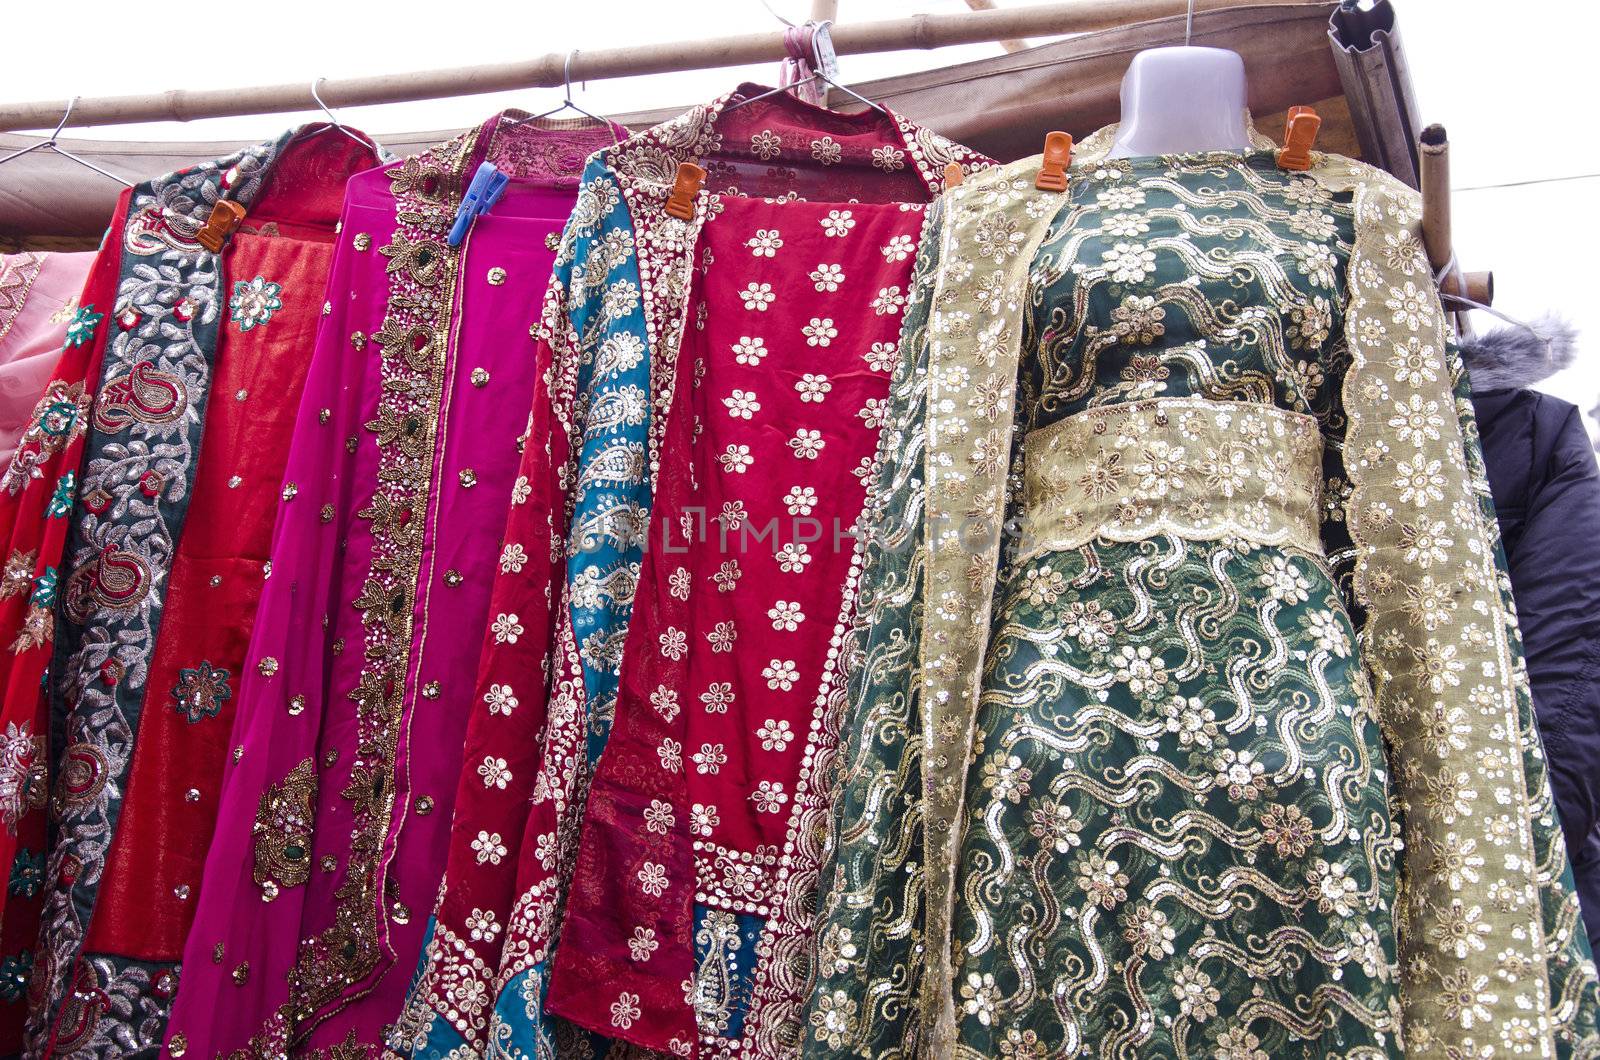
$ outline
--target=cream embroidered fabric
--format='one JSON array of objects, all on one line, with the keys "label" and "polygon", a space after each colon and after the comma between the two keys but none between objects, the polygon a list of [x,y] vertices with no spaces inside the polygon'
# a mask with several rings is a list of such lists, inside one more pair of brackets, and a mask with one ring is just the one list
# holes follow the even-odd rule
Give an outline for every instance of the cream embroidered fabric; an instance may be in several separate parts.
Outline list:
[{"label": "cream embroidered fabric", "polygon": [[1315,418],[1270,406],[1243,402],[1225,403],[1196,398],[1167,398],[1092,409],[1031,432],[1025,440],[1024,500],[1019,563],[1046,551],[1074,549],[1098,537],[1131,542],[1167,532],[1196,541],[1235,537],[1266,545],[1285,545],[1321,554],[1319,510],[1323,441]]}]

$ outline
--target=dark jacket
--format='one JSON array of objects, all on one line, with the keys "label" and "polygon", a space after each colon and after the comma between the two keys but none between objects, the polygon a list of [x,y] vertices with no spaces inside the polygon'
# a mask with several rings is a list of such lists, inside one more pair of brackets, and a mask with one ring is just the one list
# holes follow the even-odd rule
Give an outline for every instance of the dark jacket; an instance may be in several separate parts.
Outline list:
[{"label": "dark jacket", "polygon": [[1557,808],[1569,850],[1591,943],[1600,949],[1600,468],[1581,416],[1574,404],[1525,388],[1565,366],[1571,359],[1571,334],[1564,329],[1540,328],[1557,339],[1549,349],[1517,332],[1498,331],[1463,346],[1492,494],[1495,502],[1524,644],[1534,703],[1548,759]]}]

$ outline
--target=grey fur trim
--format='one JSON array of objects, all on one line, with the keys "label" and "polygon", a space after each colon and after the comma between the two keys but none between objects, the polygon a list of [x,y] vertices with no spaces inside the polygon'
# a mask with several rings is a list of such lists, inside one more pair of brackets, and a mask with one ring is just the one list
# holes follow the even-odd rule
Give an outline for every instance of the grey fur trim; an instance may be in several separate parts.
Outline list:
[{"label": "grey fur trim", "polygon": [[1468,339],[1461,344],[1461,354],[1467,368],[1473,391],[1478,392],[1530,386],[1568,367],[1576,357],[1576,329],[1565,318],[1552,314],[1533,322],[1530,329],[1514,326],[1505,326]]}]

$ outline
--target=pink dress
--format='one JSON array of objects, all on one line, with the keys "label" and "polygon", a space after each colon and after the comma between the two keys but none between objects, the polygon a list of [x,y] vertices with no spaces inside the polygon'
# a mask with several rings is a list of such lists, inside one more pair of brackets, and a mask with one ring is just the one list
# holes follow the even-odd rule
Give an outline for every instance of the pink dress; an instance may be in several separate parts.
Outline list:
[{"label": "pink dress", "polygon": [[24,253],[0,255],[0,464],[8,463],[59,358],[67,330],[95,253]]},{"label": "pink dress", "polygon": [[[483,558],[495,555],[522,446],[534,382],[532,325],[585,155],[613,139],[604,126],[517,124],[501,116],[451,142],[350,180],[319,337],[289,454],[269,573],[245,667],[215,842],[209,851],[166,1046],[171,1056],[374,1055],[404,999],[443,868],[467,714],[489,598]],[[447,240],[468,181],[485,159],[513,178],[498,204],[474,221],[458,247]]]}]

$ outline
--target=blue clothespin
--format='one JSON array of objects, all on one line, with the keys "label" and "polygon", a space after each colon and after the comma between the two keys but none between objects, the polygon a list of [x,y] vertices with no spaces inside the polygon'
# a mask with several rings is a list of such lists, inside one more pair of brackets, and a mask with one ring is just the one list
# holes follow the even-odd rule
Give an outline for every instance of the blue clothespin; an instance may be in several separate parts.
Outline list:
[{"label": "blue clothespin", "polygon": [[486,161],[480,164],[461,202],[448,238],[448,244],[453,247],[458,246],[464,239],[473,219],[489,210],[502,195],[509,181],[508,176],[498,170],[494,164]]}]

